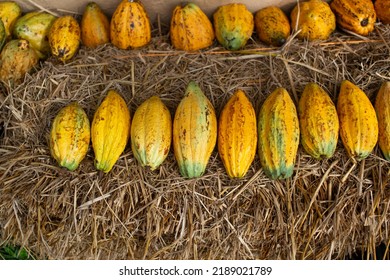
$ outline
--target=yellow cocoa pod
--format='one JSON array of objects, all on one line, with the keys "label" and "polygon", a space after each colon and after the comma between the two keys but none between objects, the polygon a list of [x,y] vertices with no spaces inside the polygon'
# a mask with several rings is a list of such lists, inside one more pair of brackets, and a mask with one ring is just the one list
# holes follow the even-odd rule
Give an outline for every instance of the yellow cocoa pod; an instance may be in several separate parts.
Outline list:
[{"label": "yellow cocoa pod", "polygon": [[89,147],[90,139],[90,122],[85,112],[76,101],[60,110],[53,122],[50,134],[50,150],[53,157],[58,163],[61,166],[66,168],[71,171],[75,170],[86,155]]},{"label": "yellow cocoa pod", "polygon": [[367,157],[371,153],[377,142],[378,138],[378,123],[376,113],[369,99],[361,89],[349,81],[345,79],[341,84],[337,107],[340,123],[340,136],[344,146],[349,156],[359,161]]},{"label": "yellow cocoa pod", "polygon": [[376,13],[377,16],[380,21],[385,24],[390,24],[390,1],[388,0],[376,0],[374,6]]},{"label": "yellow cocoa pod", "polygon": [[336,27],[336,19],[328,3],[321,0],[309,0],[311,1],[301,2],[296,5],[292,11],[290,16],[291,18],[291,24],[292,28],[295,28],[301,32],[296,36],[300,39],[317,40],[323,40],[328,39]]},{"label": "yellow cocoa pod", "polygon": [[235,3],[231,3],[226,5],[220,6],[217,10],[213,15],[214,23],[215,34],[218,41],[222,46],[229,50],[237,50],[244,47],[249,39],[252,35],[254,27],[254,23],[253,14],[248,10],[244,4]]},{"label": "yellow cocoa pod", "polygon": [[306,85],[299,102],[298,110],[302,145],[306,152],[313,157],[318,159],[322,157],[329,158],[334,154],[337,145],[339,132],[339,121],[336,108],[328,94],[317,83],[310,83]]},{"label": "yellow cocoa pod", "polygon": [[257,144],[257,136],[256,113],[251,103],[242,90],[237,90],[224,107],[219,118],[218,127],[218,151],[229,177],[234,178],[242,178],[247,172],[255,157]]},{"label": "yellow cocoa pod", "polygon": [[215,36],[212,24],[206,14],[194,3],[188,3],[186,4],[176,6],[173,11],[170,26],[170,37],[173,47],[180,50],[191,51],[199,50],[211,46],[213,43]]},{"label": "yellow cocoa pod", "polygon": [[0,20],[3,22],[6,34],[7,39],[10,40],[12,35],[12,32],[14,24],[18,18],[22,15],[22,11],[20,7],[16,2],[12,1],[3,1],[5,2],[0,2]]},{"label": "yellow cocoa pod", "polygon": [[141,2],[139,1],[121,0],[112,17],[110,25],[110,31],[111,41],[113,45],[121,49],[138,48],[144,46],[150,42],[151,38],[151,26],[149,18]]},{"label": "yellow cocoa pod", "polygon": [[6,41],[6,33],[4,25],[1,19],[0,20],[0,53]]},{"label": "yellow cocoa pod", "polygon": [[385,158],[390,162],[390,82],[386,81],[387,82],[383,82],[377,95],[375,103],[375,108],[377,115],[379,131],[379,146]]},{"label": "yellow cocoa pod", "polygon": [[289,36],[291,31],[290,22],[288,18],[284,12],[278,7],[274,6],[270,6],[260,10],[256,12],[254,20],[257,34],[260,40],[266,44],[276,46],[282,46],[286,41]]},{"label": "yellow cocoa pod", "polygon": [[91,133],[92,145],[95,156],[95,168],[106,173],[109,172],[117,161],[124,150],[127,144],[130,133],[130,127],[131,123],[130,112],[124,99],[115,90],[110,90],[98,108],[94,115],[91,128]]},{"label": "yellow cocoa pod", "polygon": [[49,43],[51,50],[52,55],[56,57],[63,62],[65,62],[69,60],[75,55],[78,50],[81,38],[80,32],[80,28],[78,22],[71,16],[63,16],[56,19],[53,24],[49,32]]},{"label": "yellow cocoa pod", "polygon": [[35,50],[31,48],[31,47],[28,41],[23,39],[15,39],[17,40],[12,40],[7,43],[0,54],[0,81],[7,83],[15,84],[20,82],[24,77],[26,73],[30,72],[33,68],[38,62],[39,58]]},{"label": "yellow cocoa pod", "polygon": [[142,103],[137,109],[134,114],[131,126],[131,144],[133,153],[138,162],[143,166],[149,166],[153,170],[160,166],[167,156],[170,148],[172,136],[172,121],[170,112],[158,96],[153,96]]},{"label": "yellow cocoa pod", "polygon": [[81,30],[81,39],[83,44],[87,47],[92,48],[96,48],[97,46],[105,44],[110,42],[110,23],[107,17],[96,2],[89,2],[86,6],[82,18],[80,26]]},{"label": "yellow cocoa pod", "polygon": [[276,88],[267,98],[261,108],[258,119],[258,152],[261,164],[266,175],[272,179],[284,179],[292,176],[299,144],[299,125],[297,111],[294,103],[286,89],[282,88]]},{"label": "yellow cocoa pod", "polygon": [[337,24],[341,27],[345,29],[361,35],[367,35],[374,30],[374,26],[376,21],[376,14],[374,6],[371,0],[333,0],[330,5],[330,6],[336,17]]},{"label": "yellow cocoa pod", "polygon": [[21,17],[16,21],[13,29],[13,33],[14,37],[28,40],[31,46],[37,51],[40,58],[45,58],[50,52],[50,46],[48,40],[49,32],[52,25],[56,18],[56,17],[48,13],[44,12],[37,11],[33,11],[26,14]]},{"label": "yellow cocoa pod", "polygon": [[198,85],[194,82],[190,82],[187,87],[185,95],[179,104],[176,111],[173,124],[173,143],[174,153],[179,166],[180,172],[183,177],[190,178],[199,177],[203,175],[208,162],[216,143],[217,135],[217,121],[214,109],[208,98],[204,94]]}]

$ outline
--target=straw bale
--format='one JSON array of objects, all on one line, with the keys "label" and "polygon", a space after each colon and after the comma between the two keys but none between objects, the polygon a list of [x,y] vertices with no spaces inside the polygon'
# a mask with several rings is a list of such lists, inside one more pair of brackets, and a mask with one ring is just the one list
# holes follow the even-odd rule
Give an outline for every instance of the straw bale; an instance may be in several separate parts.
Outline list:
[{"label": "straw bale", "polygon": [[172,49],[167,35],[155,35],[151,44],[146,48],[126,51],[107,45],[91,50],[81,47],[76,57],[64,65],[52,58],[42,62],[33,73],[26,75],[22,84],[12,87],[2,84],[0,98],[0,121],[2,128],[0,139],[0,243],[14,242],[33,250],[39,258],[54,259],[343,259],[358,250],[365,250],[370,258],[375,252],[375,247],[383,242],[389,248],[390,236],[390,163],[385,161],[377,147],[371,155],[351,170],[352,162],[347,156],[340,140],[334,158],[319,161],[311,158],[300,148],[293,177],[282,181],[269,179],[264,175],[257,155],[248,173],[243,179],[229,179],[215,148],[204,175],[197,179],[185,179],[180,176],[172,151],[160,168],[154,171],[141,167],[134,158],[129,144],[109,175],[95,171],[93,164],[94,155],[91,148],[78,169],[72,173],[59,167],[51,156],[48,147],[48,136],[53,118],[61,108],[73,101],[78,101],[92,120],[93,114],[109,89],[115,89],[123,95],[132,113],[144,100],[153,95],[159,95],[173,115],[189,81],[196,81],[214,105],[218,115],[230,96],[238,89],[244,90],[254,105],[257,113],[267,95],[277,87],[286,87],[296,103],[307,82],[316,82],[326,89],[335,102],[341,80],[349,79],[363,89],[373,102],[382,81],[390,79],[390,27],[379,24],[370,38],[360,38],[338,31],[326,42],[303,42],[293,38],[281,49],[267,48],[254,37],[245,50],[235,53],[226,51],[216,44],[211,48],[200,52],[186,53]]}]

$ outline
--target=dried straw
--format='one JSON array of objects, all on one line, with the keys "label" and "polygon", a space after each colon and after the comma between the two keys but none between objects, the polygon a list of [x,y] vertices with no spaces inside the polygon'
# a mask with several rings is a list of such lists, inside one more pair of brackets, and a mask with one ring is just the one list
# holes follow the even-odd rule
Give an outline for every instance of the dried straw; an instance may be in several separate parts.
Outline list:
[{"label": "dried straw", "polygon": [[111,172],[105,175],[94,169],[92,148],[76,172],[69,172],[59,167],[50,155],[47,141],[52,120],[61,108],[73,101],[78,101],[91,119],[97,107],[109,89],[115,89],[123,95],[132,113],[144,100],[153,95],[159,95],[173,114],[189,81],[196,80],[214,105],[218,114],[236,89],[244,90],[258,111],[266,96],[277,87],[286,87],[296,102],[308,82],[316,82],[326,89],[335,102],[341,80],[349,79],[363,89],[373,102],[382,80],[390,80],[390,27],[378,25],[375,32],[367,40],[337,31],[327,42],[302,42],[292,37],[282,49],[267,48],[254,39],[244,51],[234,53],[223,50],[216,44],[206,51],[189,53],[173,50],[166,35],[156,36],[146,49],[124,51],[108,45],[92,50],[81,48],[73,60],[64,65],[51,58],[41,64],[34,73],[26,76],[23,83],[13,88],[2,86],[0,97],[0,117],[4,127],[0,142],[0,239],[4,242],[15,242],[32,250],[41,258],[56,259],[342,259],[358,250],[367,251],[370,258],[378,244],[383,243],[388,247],[390,238],[390,164],[383,159],[378,148],[368,158],[351,169],[353,163],[347,156],[340,142],[334,158],[319,161],[312,159],[300,148],[293,178],[284,181],[270,180],[262,172],[257,155],[245,179],[230,180],[215,149],[203,178],[187,180],[181,177],[172,152],[160,168],[155,171],[140,167],[128,146]]}]

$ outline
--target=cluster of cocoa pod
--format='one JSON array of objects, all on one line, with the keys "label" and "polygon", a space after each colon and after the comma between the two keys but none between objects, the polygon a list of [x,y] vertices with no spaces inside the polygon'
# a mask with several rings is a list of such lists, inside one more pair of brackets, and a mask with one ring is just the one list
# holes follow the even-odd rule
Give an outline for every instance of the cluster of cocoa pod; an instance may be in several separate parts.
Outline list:
[{"label": "cluster of cocoa pod", "polygon": [[[321,0],[309,0],[297,4],[291,12],[289,19],[279,7],[272,6],[261,9],[252,14],[244,4],[233,3],[220,6],[213,15],[213,23],[197,5],[191,2],[177,5],[172,12],[169,35],[173,47],[179,50],[192,51],[198,50],[211,46],[216,38],[219,43],[228,50],[237,50],[243,48],[256,30],[258,38],[267,45],[282,46],[291,34],[292,27],[297,33],[299,39],[316,40],[327,39],[336,27],[336,23],[342,28],[361,35],[368,35],[373,29],[378,17],[382,23],[390,23],[390,0],[376,0],[374,5],[371,0],[333,0],[330,4]],[[69,61],[77,52],[81,43],[90,48],[111,42],[115,46],[121,49],[130,49],[142,47],[151,41],[151,23],[147,12],[140,0],[121,0],[110,20],[95,2],[91,2],[86,5],[80,24],[71,14],[57,17],[44,11],[29,12],[22,16],[21,7],[13,1],[0,2],[0,50],[7,41],[9,41],[0,55],[0,80],[4,82],[21,80],[26,72],[30,71],[40,59],[44,59],[50,54],[65,62]]]},{"label": "cluster of cocoa pod", "polygon": [[237,90],[231,97],[222,110],[218,120],[213,105],[203,92],[199,85],[192,81],[188,84],[184,95],[176,110],[173,121],[169,111],[157,95],[148,99],[137,108],[132,119],[125,101],[118,92],[110,90],[94,114],[91,129],[87,115],[77,103],[72,103],[61,110],[53,121],[50,137],[50,149],[52,155],[60,165],[72,171],[76,169],[87,153],[91,139],[95,157],[95,168],[106,173],[110,171],[126,148],[129,137],[133,154],[140,165],[149,167],[153,170],[159,167],[168,155],[172,141],[174,153],[181,175],[186,178],[195,178],[203,175],[217,142],[218,152],[228,175],[232,178],[243,178],[253,162],[257,151],[263,171],[270,179],[286,179],[293,175],[299,142],[308,155],[318,159],[333,157],[338,141],[339,134],[349,157],[355,162],[365,159],[372,151],[377,143],[379,133],[379,145],[386,159],[390,161],[390,82],[383,82],[376,98],[375,109],[362,89],[346,79],[341,84],[336,107],[327,93],[322,87],[314,83],[307,84],[301,96],[297,109],[287,90],[283,88],[277,88],[266,98],[257,116],[251,102],[242,90]]}]

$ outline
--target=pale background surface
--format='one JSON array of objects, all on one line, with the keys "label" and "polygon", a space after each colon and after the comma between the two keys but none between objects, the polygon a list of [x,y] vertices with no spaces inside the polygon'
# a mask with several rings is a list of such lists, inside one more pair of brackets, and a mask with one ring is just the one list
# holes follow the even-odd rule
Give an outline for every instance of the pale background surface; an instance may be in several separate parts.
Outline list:
[{"label": "pale background surface", "polygon": [[[300,1],[294,0],[216,0],[195,0],[190,2],[192,2],[196,4],[210,17],[217,7],[229,3],[242,3],[246,5],[249,10],[253,13],[262,8],[273,5],[277,6],[288,12],[290,11],[295,4]],[[86,0],[14,0],[20,4],[24,12],[39,9],[34,3],[50,10],[53,12],[60,14],[71,13],[78,14],[82,14],[86,5],[90,1]],[[169,22],[173,10],[175,6],[183,2],[179,0],[143,0],[142,2],[149,15],[152,22],[155,22],[159,13],[161,22]],[[110,16],[121,1],[117,0],[108,1],[102,0],[95,0],[96,3]]]}]

